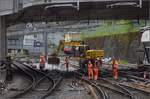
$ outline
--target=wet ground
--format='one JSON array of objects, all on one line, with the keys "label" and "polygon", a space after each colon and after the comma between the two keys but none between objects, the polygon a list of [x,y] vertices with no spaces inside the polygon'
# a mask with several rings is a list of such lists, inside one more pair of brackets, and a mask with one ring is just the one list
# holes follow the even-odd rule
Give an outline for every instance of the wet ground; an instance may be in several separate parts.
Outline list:
[{"label": "wet ground", "polygon": [[[76,79],[71,79],[67,78],[69,79],[64,79],[61,84],[59,88],[55,90],[54,94],[53,95],[46,98],[47,99],[93,99],[93,98],[90,93],[90,91],[86,83],[80,81]],[[74,86],[73,82],[77,82]]]},{"label": "wet ground", "polygon": [[[46,98],[44,99],[93,99],[93,97],[90,92],[90,90],[88,86],[88,84],[85,84],[87,83],[80,81],[82,80],[78,80],[74,78],[64,78],[57,88],[55,89],[53,93]],[[0,95],[0,99],[11,99],[10,97],[14,95],[19,92],[25,88],[30,84],[28,79],[24,78],[24,77],[17,73],[14,74],[14,79],[11,84],[6,85],[8,86],[7,88],[9,89],[3,90],[3,94]],[[31,91],[24,95],[16,99],[40,99],[40,97],[44,94],[45,88],[41,88],[37,86],[37,88],[32,91]],[[46,87],[44,83],[42,83],[44,85],[41,85]],[[55,79],[54,77],[53,79]]]},{"label": "wet ground", "polygon": [[[77,80],[73,75],[70,77],[64,78],[57,88],[46,98],[44,99],[94,99],[88,84],[80,80]],[[143,81],[142,83],[134,79],[130,79],[123,77],[121,77],[120,75],[119,80],[114,80],[112,76],[108,75],[107,72],[105,72],[104,73],[105,69],[111,70],[111,66],[109,65],[103,65],[103,67],[104,71],[102,69],[101,74],[100,78],[101,77],[104,78],[118,84],[123,84],[127,85],[124,87],[131,92],[134,95],[135,99],[149,99],[150,97],[150,85],[149,83],[145,84]],[[0,99],[9,99],[9,97],[18,92],[22,90],[30,84],[30,80],[29,82],[28,78],[24,77],[22,73],[19,72],[14,70],[13,73],[13,82],[12,80],[11,84],[7,83],[7,88],[4,90],[3,91],[1,95],[0,93]],[[32,91],[22,97],[16,98],[19,99],[40,99],[40,96],[45,93],[43,89],[39,87],[39,88],[34,89],[33,93]],[[131,98],[120,94],[118,94],[111,90],[109,90],[106,88],[101,88],[108,94],[109,98],[110,99],[129,99]],[[66,70],[66,68],[63,61],[59,64],[61,65],[52,65],[46,64],[46,66],[45,70],[47,70],[48,72],[54,72],[48,70],[61,70],[61,72],[65,72]],[[70,63],[76,65],[78,65],[78,62],[73,60],[70,60]],[[71,66],[69,66],[69,70],[72,71],[78,69]],[[120,69],[126,69],[130,68],[128,67],[122,66],[124,67],[120,67]],[[51,77],[54,79],[56,79],[59,77],[53,76],[53,73],[52,73]],[[33,64],[37,66],[37,69],[39,69],[39,64],[37,63],[35,63]],[[147,92],[147,93],[140,91],[141,89]],[[105,84],[105,82],[101,82],[101,84]],[[43,84],[42,86],[48,86]],[[134,67],[135,66],[131,67],[134,68]],[[85,78],[89,79],[86,77],[85,77]],[[97,81],[96,81],[97,83],[99,82]],[[140,90],[135,90],[138,89]],[[133,82],[134,81],[136,82]]]}]

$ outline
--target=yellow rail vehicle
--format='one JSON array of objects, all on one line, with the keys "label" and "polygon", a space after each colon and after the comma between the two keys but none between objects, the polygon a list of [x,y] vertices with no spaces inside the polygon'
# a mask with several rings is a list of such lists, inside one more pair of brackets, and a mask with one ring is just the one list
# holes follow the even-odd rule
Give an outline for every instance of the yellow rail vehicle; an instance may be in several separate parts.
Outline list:
[{"label": "yellow rail vehicle", "polygon": [[89,50],[85,51],[85,52],[84,56],[80,57],[79,63],[80,67],[81,70],[85,73],[87,73],[88,65],[88,61],[91,61],[94,66],[94,62],[99,58],[100,59],[104,57],[104,50]]},{"label": "yellow rail vehicle", "polygon": [[104,50],[87,50],[86,53],[85,58],[88,59],[93,59],[100,58],[104,57]]}]

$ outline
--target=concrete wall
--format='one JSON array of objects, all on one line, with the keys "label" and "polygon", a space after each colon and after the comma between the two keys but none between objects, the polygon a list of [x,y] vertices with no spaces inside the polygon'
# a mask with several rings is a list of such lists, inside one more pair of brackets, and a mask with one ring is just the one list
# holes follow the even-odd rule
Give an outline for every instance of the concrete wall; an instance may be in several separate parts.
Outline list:
[{"label": "concrete wall", "polygon": [[140,45],[139,46],[141,36],[140,33],[136,32],[134,33],[121,34],[116,35],[100,37],[90,38],[85,40],[86,44],[87,44],[91,47],[89,48],[96,49],[103,49],[105,52],[105,57],[113,57],[113,56],[119,59],[127,60],[132,63],[136,63],[137,61],[138,56],[137,53],[137,49],[138,49]]}]

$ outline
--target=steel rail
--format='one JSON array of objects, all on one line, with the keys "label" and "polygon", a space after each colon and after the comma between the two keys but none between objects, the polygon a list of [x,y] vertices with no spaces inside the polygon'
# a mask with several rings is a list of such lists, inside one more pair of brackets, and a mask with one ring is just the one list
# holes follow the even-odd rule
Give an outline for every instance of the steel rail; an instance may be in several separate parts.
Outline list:
[{"label": "steel rail", "polygon": [[36,80],[34,76],[28,72],[27,72],[23,69],[17,65],[16,64],[12,64],[24,73],[24,74],[30,77],[32,82],[28,87],[23,90],[23,92],[20,92],[20,93],[13,96],[10,98],[17,98],[23,95],[24,94],[25,94],[31,90],[35,84]]},{"label": "steel rail", "polygon": [[[127,89],[122,86],[121,86],[118,84],[113,84],[110,82],[106,80],[104,81],[106,81],[114,86],[115,86],[123,90],[124,92],[119,91],[115,90],[115,91],[126,95],[130,97],[132,99],[136,99],[134,95]],[[72,64],[73,67],[77,65]],[[99,84],[99,86],[102,86],[102,85]],[[114,90],[115,89],[112,89],[110,90]],[[95,84],[97,85],[96,82]],[[81,74],[80,73],[80,75],[81,75]],[[104,79],[103,78],[103,80],[104,80]],[[103,87],[104,87],[105,86],[103,86]],[[126,93],[125,94],[125,92],[126,92]]]},{"label": "steel rail", "polygon": [[35,88],[43,79],[47,78],[48,79],[54,84],[54,83],[53,79],[43,72],[35,69],[28,65],[23,63],[23,62],[15,60],[17,62],[21,64],[22,64],[28,68],[33,70],[34,71],[44,76],[42,77],[44,78],[39,79],[36,83],[34,87]]},{"label": "steel rail", "polygon": [[145,94],[150,95],[150,92],[149,92],[142,90],[129,86],[119,83],[119,85],[127,88],[133,90],[144,93]]},{"label": "steel rail", "polygon": [[61,82],[63,79],[63,77],[61,77],[56,81],[58,82],[55,82],[54,86],[43,95],[40,99],[44,99],[50,95],[51,95],[51,94]]},{"label": "steel rail", "polygon": [[[47,88],[46,92],[47,94],[52,90],[53,90],[55,85],[56,85],[54,81],[51,77],[48,76],[51,74],[45,74],[45,73],[32,68],[33,67],[27,66],[29,65],[23,64],[23,63],[19,61],[14,61],[18,63],[19,63],[27,68],[28,68],[34,71],[43,75],[43,77],[36,81],[35,80],[33,87],[32,85],[32,89],[35,89],[37,85],[43,81],[44,79],[48,78],[48,80],[53,84]],[[46,97],[46,95],[40,97],[44,99],[43,97]]]},{"label": "steel rail", "polygon": [[16,61],[19,62],[21,64],[22,64],[27,67],[43,75],[43,77],[36,82],[34,87],[36,87],[43,79],[47,78],[52,82],[52,86],[48,87],[44,95],[40,97],[40,99],[44,99],[50,95],[60,83],[63,79],[63,76],[58,79],[56,83],[51,77],[48,76],[51,74],[45,74],[44,72],[40,71],[37,70],[33,68],[26,64],[24,64],[20,61]]},{"label": "steel rail", "polygon": [[[150,80],[142,78],[143,77],[134,76],[131,74],[123,71],[119,71],[119,72],[121,76],[122,77],[134,79],[142,82],[149,83],[150,81]],[[105,72],[109,75],[111,74],[111,71],[107,69],[102,69],[106,71]]]},{"label": "steel rail", "polygon": [[[139,81],[146,84],[150,82],[149,80],[146,80],[140,77],[136,76],[134,76],[130,74],[120,71],[121,75],[120,73],[121,77],[137,80],[135,81]],[[128,86],[123,85],[120,83],[118,83],[118,85],[124,88],[127,88],[134,89],[134,90],[142,92],[146,94],[150,94],[150,93],[143,90],[142,90]],[[105,69],[105,71],[107,74],[108,75],[112,75],[110,72],[112,71]]]},{"label": "steel rail", "polygon": [[134,95],[127,89],[122,86],[118,85],[120,84],[112,83],[111,81],[104,79],[100,78],[100,80],[102,80],[112,85],[113,86],[122,90],[124,94],[128,95],[128,96],[132,98],[130,99],[136,99]]},{"label": "steel rail", "polygon": [[96,84],[91,81],[87,79],[83,78],[82,79],[82,74],[78,72],[74,71],[74,72],[76,75],[74,76],[78,79],[81,79],[96,89],[99,93],[100,95],[101,93],[102,98],[100,96],[100,99],[105,99],[109,99],[108,95],[104,90],[99,87],[100,86],[94,85]]}]

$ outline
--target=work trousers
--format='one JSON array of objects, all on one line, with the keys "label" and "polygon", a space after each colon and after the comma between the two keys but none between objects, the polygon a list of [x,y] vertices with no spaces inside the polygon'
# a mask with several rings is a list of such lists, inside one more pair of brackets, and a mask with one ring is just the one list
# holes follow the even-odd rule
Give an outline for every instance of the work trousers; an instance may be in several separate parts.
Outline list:
[{"label": "work trousers", "polygon": [[88,69],[88,75],[89,79],[93,79],[93,69]]}]

